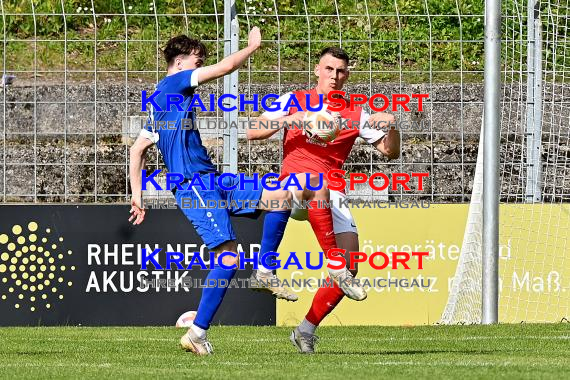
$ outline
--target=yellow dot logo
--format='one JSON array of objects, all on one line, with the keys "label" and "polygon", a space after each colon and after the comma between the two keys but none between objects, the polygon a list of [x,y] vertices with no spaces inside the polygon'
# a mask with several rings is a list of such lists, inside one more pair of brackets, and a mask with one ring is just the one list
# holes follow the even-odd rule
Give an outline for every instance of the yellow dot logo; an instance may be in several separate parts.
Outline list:
[{"label": "yellow dot logo", "polygon": [[[35,220],[24,225],[14,224],[9,231],[0,232],[0,301],[11,303],[15,309],[28,310],[32,312],[49,309],[53,306],[57,307],[58,300],[64,300],[62,291],[73,284],[69,279],[69,270],[75,271],[75,266],[67,266],[65,260],[66,254],[71,256],[72,251],[63,249],[64,237],[52,232],[51,228],[42,228]],[[58,287],[49,287],[50,281],[57,278]]]}]

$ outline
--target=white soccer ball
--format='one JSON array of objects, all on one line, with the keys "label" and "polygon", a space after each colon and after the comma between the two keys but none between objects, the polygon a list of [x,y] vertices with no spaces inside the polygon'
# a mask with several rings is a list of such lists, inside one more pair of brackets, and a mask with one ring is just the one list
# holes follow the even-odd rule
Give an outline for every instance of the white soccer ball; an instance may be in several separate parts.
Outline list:
[{"label": "white soccer ball", "polygon": [[189,328],[192,324],[196,316],[196,311],[187,311],[180,316],[176,322],[176,327],[185,328]]},{"label": "white soccer ball", "polygon": [[307,111],[304,116],[303,121],[304,121],[305,131],[309,137],[316,137],[325,142],[331,142],[335,140],[341,132],[339,123],[334,120],[338,117],[338,114],[333,115],[325,109],[322,109],[318,111]]}]

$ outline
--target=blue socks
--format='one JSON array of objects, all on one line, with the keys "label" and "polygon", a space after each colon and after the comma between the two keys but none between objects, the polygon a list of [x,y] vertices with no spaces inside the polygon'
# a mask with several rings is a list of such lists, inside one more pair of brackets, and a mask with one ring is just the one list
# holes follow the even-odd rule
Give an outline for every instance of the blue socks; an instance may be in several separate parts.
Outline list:
[{"label": "blue socks", "polygon": [[267,252],[276,252],[282,240],[289,217],[291,213],[291,210],[286,210],[284,211],[270,211],[266,213],[264,221],[263,233],[259,255],[259,268],[260,272],[268,274],[271,270],[264,267],[261,262],[262,255]]},{"label": "blue socks", "polygon": [[[261,262],[261,257],[264,252],[276,252],[282,240],[288,219],[291,213],[290,209],[285,211],[271,211],[266,213],[265,217],[260,251],[259,255],[260,271],[271,274],[271,270],[262,267]],[[227,290],[227,286],[222,287],[204,287],[202,294],[196,317],[193,324],[201,329],[206,330],[208,329],[212,320],[220,305]],[[228,285],[235,274],[237,270],[225,270],[220,267],[216,267],[209,272],[205,282],[206,286],[208,286],[209,282],[219,284],[221,280],[226,280]]]},{"label": "blue socks", "polygon": [[[216,287],[204,287],[194,323],[197,326],[205,330],[209,328],[211,322],[220,305],[227,290],[229,283],[234,276],[237,270],[225,270],[220,267],[216,267],[210,271],[205,281],[205,285],[208,286],[208,280],[212,283],[216,282]],[[217,286],[220,282],[220,280],[226,280],[227,282],[226,286],[222,287]]]}]

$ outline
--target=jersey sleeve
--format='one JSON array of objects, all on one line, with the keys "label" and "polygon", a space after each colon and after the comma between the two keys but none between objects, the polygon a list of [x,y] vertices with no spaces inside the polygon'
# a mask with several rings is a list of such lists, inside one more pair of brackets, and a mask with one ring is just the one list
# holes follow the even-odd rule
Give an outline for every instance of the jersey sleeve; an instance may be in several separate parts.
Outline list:
[{"label": "jersey sleeve", "polygon": [[184,70],[180,72],[173,75],[171,79],[171,83],[167,89],[171,93],[180,94],[184,93],[189,90],[198,86],[199,85],[198,74],[200,72],[200,68],[193,70]]},{"label": "jersey sleeve", "polygon": [[198,68],[194,70],[193,69],[190,79],[190,87],[193,88],[197,87],[200,84],[198,79],[199,73],[202,69],[203,68]]},{"label": "jersey sleeve", "polygon": [[268,111],[264,112],[261,116],[269,120],[275,120],[282,117],[289,115],[289,111],[284,111],[283,109],[292,94],[292,92],[288,92],[288,93],[282,95],[271,104],[271,106],[275,105],[277,102],[279,105],[279,109],[272,111]]},{"label": "jersey sleeve", "polygon": [[139,136],[146,138],[155,143],[159,140],[159,134],[155,131],[152,128],[153,122],[150,118],[141,130],[139,134]]},{"label": "jersey sleeve", "polygon": [[359,132],[359,136],[365,140],[369,143],[372,144],[378,141],[385,136],[385,132],[381,130],[373,128],[369,125],[367,125],[370,117],[370,114],[364,110],[362,110],[360,120],[359,127],[360,125]]},{"label": "jersey sleeve", "polygon": [[146,138],[155,143],[159,140],[159,135],[157,131],[155,130],[154,125],[154,116],[153,111],[149,111],[151,112],[147,112],[148,116],[146,122],[142,128],[139,133],[139,136],[142,137]]}]

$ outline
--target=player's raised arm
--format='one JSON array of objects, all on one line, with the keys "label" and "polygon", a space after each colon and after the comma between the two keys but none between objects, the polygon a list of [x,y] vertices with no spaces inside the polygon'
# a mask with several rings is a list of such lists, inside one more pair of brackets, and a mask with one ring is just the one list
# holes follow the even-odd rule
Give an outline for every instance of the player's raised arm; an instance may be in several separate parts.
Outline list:
[{"label": "player's raised arm", "polygon": [[219,78],[236,70],[261,46],[261,34],[258,26],[251,29],[249,34],[247,47],[225,58],[219,62],[213,65],[201,68],[197,71],[198,81],[200,84]]},{"label": "player's raised arm", "polygon": [[294,96],[291,92],[282,95],[271,104],[271,108],[276,107],[273,110],[264,112],[262,115],[257,118],[250,120],[246,133],[247,140],[261,140],[269,138],[286,125],[290,125],[295,122],[297,123],[302,122],[305,112],[300,111],[289,115],[289,111],[284,109],[290,97]]},{"label": "player's raised arm", "polygon": [[129,174],[132,193],[130,215],[129,222],[133,222],[134,225],[140,224],[144,220],[145,212],[144,208],[142,206],[142,170],[145,165],[145,160],[146,152],[153,143],[149,138],[140,135],[130,149],[130,159]]}]

